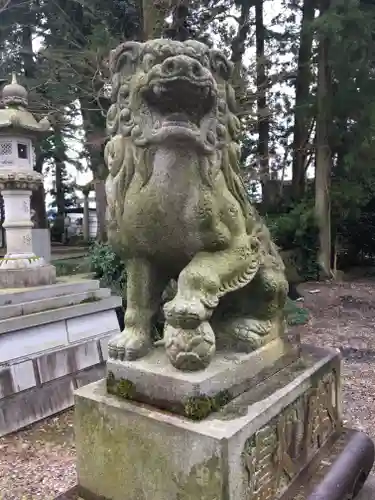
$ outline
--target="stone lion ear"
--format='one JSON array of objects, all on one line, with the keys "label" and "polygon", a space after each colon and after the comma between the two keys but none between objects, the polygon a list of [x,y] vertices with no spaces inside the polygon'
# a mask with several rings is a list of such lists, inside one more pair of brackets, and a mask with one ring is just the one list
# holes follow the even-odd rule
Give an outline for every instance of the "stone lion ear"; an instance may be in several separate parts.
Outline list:
[{"label": "stone lion ear", "polygon": [[221,51],[215,50],[213,49],[209,51],[211,63],[211,66],[215,73],[221,78],[227,81],[231,77],[233,65],[226,57]]},{"label": "stone lion ear", "polygon": [[123,69],[127,70],[134,71],[134,65],[138,60],[142,51],[143,45],[142,43],[133,41],[129,41],[119,45],[116,49],[112,50],[110,56],[110,68],[112,75],[123,70]]}]

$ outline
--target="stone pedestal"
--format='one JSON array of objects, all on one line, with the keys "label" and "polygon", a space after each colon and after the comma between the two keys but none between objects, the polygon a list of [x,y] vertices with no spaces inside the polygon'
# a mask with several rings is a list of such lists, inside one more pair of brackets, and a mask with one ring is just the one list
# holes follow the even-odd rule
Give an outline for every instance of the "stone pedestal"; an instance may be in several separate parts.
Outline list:
[{"label": "stone pedestal", "polygon": [[[128,376],[118,379],[112,374],[106,383],[113,389],[115,379],[117,396],[108,394],[105,380],[80,388],[75,394],[76,436],[78,463],[78,485],[75,498],[120,500],[258,500],[351,499],[368,475],[374,459],[373,443],[362,434],[344,430],[342,426],[340,379],[340,355],[335,351],[304,347],[297,359],[289,360],[277,372],[259,379],[237,391],[237,396],[226,404],[216,406],[208,417],[198,421],[177,415],[172,404],[167,412],[154,405],[129,401],[147,392],[139,371],[138,379],[133,375],[138,369],[127,370]],[[236,376],[241,378],[238,361],[233,360],[231,368],[224,362],[222,373],[229,375],[221,378],[219,369],[212,375],[220,387],[236,384]],[[180,374],[188,391],[193,391],[195,374]],[[170,391],[169,402],[177,399],[174,391],[180,384],[169,381],[167,385]],[[192,399],[178,393],[182,406],[192,404]],[[143,371],[146,378],[156,369],[152,367]],[[194,399],[197,407],[208,399]],[[199,386],[207,385],[207,380],[196,381]],[[172,375],[168,368],[165,381]],[[161,382],[162,369],[157,378]],[[334,482],[331,476],[335,469]]]},{"label": "stone pedestal", "polygon": [[32,228],[32,247],[34,254],[39,256],[43,258],[46,264],[49,264],[51,261],[51,240],[50,229]]}]

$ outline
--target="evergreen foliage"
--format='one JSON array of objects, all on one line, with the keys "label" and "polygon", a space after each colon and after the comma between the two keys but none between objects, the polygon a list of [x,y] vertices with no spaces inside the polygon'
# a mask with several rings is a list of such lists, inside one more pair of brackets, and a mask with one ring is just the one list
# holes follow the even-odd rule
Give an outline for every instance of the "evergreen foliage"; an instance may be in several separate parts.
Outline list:
[{"label": "evergreen foliage", "polygon": [[[91,169],[97,196],[99,223],[103,226],[105,202],[100,190],[107,173],[102,156],[106,139],[105,117],[109,104],[108,54],[118,43],[131,39],[142,40],[151,36],[163,36],[182,40],[194,38],[219,47],[230,57],[234,66],[234,85],[239,103],[238,113],[243,125],[242,171],[250,193],[258,182],[262,191],[261,213],[267,214],[277,241],[283,247],[296,246],[306,254],[305,276],[310,274],[311,266],[333,266],[333,252],[352,253],[353,258],[375,254],[375,242],[364,235],[373,234],[371,210],[375,199],[375,101],[373,95],[375,72],[375,3],[365,0],[212,0],[161,0],[156,3],[152,0],[119,0],[108,2],[101,0],[13,0],[1,6],[0,49],[0,81],[16,71],[30,92],[30,108],[38,115],[48,114],[54,125],[55,136],[36,145],[36,168],[46,174],[51,171],[60,183],[55,191],[55,203],[59,210],[73,199],[74,176],[65,175],[68,168]],[[41,218],[43,214],[43,193],[33,196],[34,207]],[[306,175],[314,172],[314,166],[317,172],[315,192],[311,190]],[[320,248],[319,256],[311,256],[316,245]],[[105,240],[105,227],[100,227],[100,237]],[[292,171],[292,181],[287,180],[287,174]]]}]

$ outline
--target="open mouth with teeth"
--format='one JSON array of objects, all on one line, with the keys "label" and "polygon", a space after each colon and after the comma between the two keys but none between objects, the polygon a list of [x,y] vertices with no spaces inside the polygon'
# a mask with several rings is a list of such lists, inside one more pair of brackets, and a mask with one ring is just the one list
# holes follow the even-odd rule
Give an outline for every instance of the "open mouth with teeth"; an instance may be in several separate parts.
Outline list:
[{"label": "open mouth with teeth", "polygon": [[216,103],[216,99],[213,87],[211,81],[203,81],[195,82],[188,79],[179,77],[181,78],[163,79],[159,79],[150,83],[143,93],[143,99],[153,115],[159,122],[160,129],[168,129],[171,135],[188,136],[196,135],[200,137],[200,129],[203,119],[213,112]]}]

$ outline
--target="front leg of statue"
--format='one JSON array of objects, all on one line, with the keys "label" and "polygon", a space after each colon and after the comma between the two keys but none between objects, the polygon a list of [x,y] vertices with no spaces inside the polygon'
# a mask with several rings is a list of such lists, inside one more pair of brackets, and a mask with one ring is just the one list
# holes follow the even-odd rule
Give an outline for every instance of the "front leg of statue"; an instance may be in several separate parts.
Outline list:
[{"label": "front leg of statue", "polygon": [[153,320],[159,309],[163,291],[167,282],[150,262],[144,259],[133,259],[128,261],[127,266],[127,308],[125,314],[125,328],[121,333],[113,337],[109,342],[108,347],[109,357],[122,360],[132,360],[140,358],[146,355],[149,351],[152,345],[152,336]]},{"label": "front leg of statue", "polygon": [[211,326],[208,322],[221,297],[228,293],[243,287],[252,280],[259,267],[259,248],[257,239],[246,234],[234,240],[232,244],[228,249],[216,252],[201,252],[196,255],[189,264],[180,274],[177,286],[177,293],[173,300],[167,303],[164,308],[166,322],[164,334],[164,341],[167,353],[171,362],[175,367],[186,371],[201,369],[208,365],[215,352],[215,336]]}]

